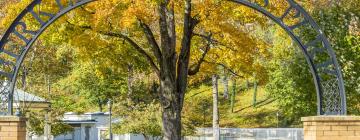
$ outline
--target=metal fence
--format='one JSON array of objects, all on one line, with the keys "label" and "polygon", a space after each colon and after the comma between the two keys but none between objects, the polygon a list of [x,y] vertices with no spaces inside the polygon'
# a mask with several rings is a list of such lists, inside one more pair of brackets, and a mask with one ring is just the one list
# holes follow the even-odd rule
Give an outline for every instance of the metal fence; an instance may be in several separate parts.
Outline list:
[{"label": "metal fence", "polygon": [[[220,131],[221,140],[303,140],[304,138],[303,133],[303,129],[301,128],[259,128],[251,129],[243,128],[245,129],[237,128],[221,128]],[[212,133],[213,135],[213,129],[211,128],[201,128],[197,130],[197,136],[188,136],[183,139],[185,140],[213,140]]]},{"label": "metal fence", "polygon": [[[303,133],[303,129],[301,128],[257,128],[253,129],[245,128],[221,128],[220,131],[221,140],[304,140]],[[198,128],[197,131],[196,135],[192,136],[187,136],[183,137],[183,140],[213,140],[212,134],[214,129],[210,128]],[[137,134],[130,134],[118,135],[114,134],[113,140],[144,140],[144,136]],[[28,140],[44,140],[44,137],[40,137],[34,136],[31,138],[26,139]],[[159,137],[157,138],[150,138],[150,140],[160,140],[161,138]],[[60,140],[69,140],[67,139],[61,139],[60,137]],[[78,140],[76,139],[68,139],[71,140]]]}]

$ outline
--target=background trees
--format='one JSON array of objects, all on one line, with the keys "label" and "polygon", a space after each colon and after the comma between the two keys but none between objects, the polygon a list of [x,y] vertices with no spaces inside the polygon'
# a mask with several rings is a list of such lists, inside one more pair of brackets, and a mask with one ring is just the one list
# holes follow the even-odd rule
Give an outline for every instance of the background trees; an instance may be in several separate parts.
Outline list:
[{"label": "background trees", "polygon": [[[211,83],[211,74],[223,75],[225,86],[220,86],[219,95],[231,96],[231,100],[219,99],[220,124],[225,127],[272,127],[275,123],[274,113],[279,112],[282,118],[281,126],[298,126],[300,117],[316,114],[315,94],[311,76],[304,59],[285,32],[265,18],[252,10],[226,1],[210,0],[205,1],[191,0],[180,1],[172,0],[155,1],[151,0],[103,0],[80,8],[62,18],[46,31],[36,44],[26,61],[21,75],[22,79],[19,85],[52,101],[54,114],[61,114],[66,111],[82,112],[89,111],[104,111],[103,105],[110,98],[119,104],[118,115],[126,119],[118,126],[118,132],[137,132],[145,134],[165,135],[167,139],[179,139],[181,130],[189,130],[182,134],[190,134],[195,127],[206,127],[211,126],[209,115],[211,107],[208,88]],[[358,115],[359,85],[359,39],[359,0],[347,0],[339,2],[322,0],[301,2],[313,15],[325,32],[334,46],[343,68],[349,102],[349,113]],[[13,0],[0,3],[1,7],[0,14],[1,20],[0,31],[4,30],[21,9],[31,0],[19,1]],[[252,98],[253,90],[245,87],[253,87],[257,80],[258,90],[256,106],[252,107]],[[276,1],[276,5],[269,10],[278,11],[286,6],[284,2]],[[162,120],[158,119],[159,112],[149,113],[155,110],[162,110]],[[130,120],[139,120],[139,116],[146,116],[143,122],[133,122]],[[159,126],[163,126],[163,133],[158,133]],[[121,127],[126,124],[132,126],[128,128]],[[53,10],[52,6],[43,9]],[[239,86],[226,87],[235,84]],[[149,125],[159,123],[164,125]],[[310,33],[302,32],[310,36]]]}]

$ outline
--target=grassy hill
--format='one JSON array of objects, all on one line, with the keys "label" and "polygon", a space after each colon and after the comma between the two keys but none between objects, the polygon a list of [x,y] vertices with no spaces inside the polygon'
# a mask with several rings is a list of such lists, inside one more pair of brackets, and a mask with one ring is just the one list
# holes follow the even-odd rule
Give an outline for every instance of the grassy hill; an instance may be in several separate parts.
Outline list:
[{"label": "grassy hill", "polygon": [[[253,87],[247,89],[243,88],[237,91],[235,97],[234,112],[231,112],[230,96],[227,100],[223,96],[223,87],[220,81],[219,83],[219,100],[220,126],[230,128],[234,127],[241,128],[276,127],[277,125],[277,112],[276,101],[268,95],[263,87],[258,87],[256,100],[257,100],[255,108],[253,106],[253,99],[254,91]],[[194,88],[191,88],[187,94],[185,99],[184,112],[184,120],[198,127],[211,127],[212,119],[212,85],[203,84]],[[231,86],[229,86],[229,94],[231,94],[232,90]]]}]

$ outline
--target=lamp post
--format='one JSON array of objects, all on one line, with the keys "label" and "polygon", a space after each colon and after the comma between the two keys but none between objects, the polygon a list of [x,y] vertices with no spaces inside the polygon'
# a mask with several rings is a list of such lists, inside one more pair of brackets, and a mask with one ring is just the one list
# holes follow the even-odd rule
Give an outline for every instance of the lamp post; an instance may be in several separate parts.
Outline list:
[{"label": "lamp post", "polygon": [[112,140],[113,136],[112,131],[112,103],[111,99],[109,99],[107,105],[108,103],[109,111],[109,130],[110,140]]},{"label": "lamp post", "polygon": [[276,113],[277,119],[277,128],[279,128],[279,112]]}]

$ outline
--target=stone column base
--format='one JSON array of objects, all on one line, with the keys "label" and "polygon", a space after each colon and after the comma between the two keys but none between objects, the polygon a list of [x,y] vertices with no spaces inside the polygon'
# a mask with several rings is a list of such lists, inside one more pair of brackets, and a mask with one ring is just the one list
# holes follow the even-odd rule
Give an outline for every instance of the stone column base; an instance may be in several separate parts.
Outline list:
[{"label": "stone column base", "polygon": [[26,138],[26,119],[24,118],[12,116],[0,116],[0,140],[25,140]]},{"label": "stone column base", "polygon": [[360,140],[360,116],[314,116],[312,117],[305,117],[301,118],[302,123],[303,121],[304,133],[304,140]]}]

